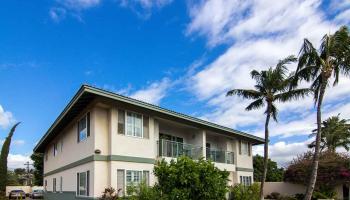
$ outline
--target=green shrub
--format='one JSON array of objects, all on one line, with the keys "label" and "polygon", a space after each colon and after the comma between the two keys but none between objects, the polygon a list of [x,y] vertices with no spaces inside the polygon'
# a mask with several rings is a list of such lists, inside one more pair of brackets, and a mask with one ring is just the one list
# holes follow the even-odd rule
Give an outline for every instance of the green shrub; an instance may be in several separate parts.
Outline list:
[{"label": "green shrub", "polygon": [[254,183],[250,186],[245,186],[241,184],[238,184],[231,188],[230,191],[230,199],[235,200],[259,200],[260,184],[256,183]]},{"label": "green shrub", "polygon": [[151,187],[146,185],[144,182],[137,186],[132,185],[127,187],[127,191],[128,197],[127,199],[132,200],[148,200],[161,199],[165,199],[165,197],[161,197],[163,196],[159,193],[157,188],[155,187]]},{"label": "green shrub", "polygon": [[158,184],[154,187],[158,189],[159,193],[165,195],[170,200],[201,200],[205,199],[216,200],[224,200],[227,192],[228,192],[227,184],[229,172],[219,170],[212,162],[206,160],[200,159],[197,161],[191,159],[187,157],[180,157],[176,161],[172,160],[169,164],[164,160],[157,163],[154,169],[154,173],[158,180]]}]

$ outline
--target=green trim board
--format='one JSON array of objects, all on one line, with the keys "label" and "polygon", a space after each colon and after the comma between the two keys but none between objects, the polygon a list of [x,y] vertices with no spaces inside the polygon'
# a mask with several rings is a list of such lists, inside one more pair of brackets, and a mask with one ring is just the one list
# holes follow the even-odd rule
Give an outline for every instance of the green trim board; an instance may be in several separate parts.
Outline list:
[{"label": "green trim board", "polygon": [[254,169],[248,168],[236,167],[236,171],[249,172],[254,172]]},{"label": "green trim board", "polygon": [[92,155],[77,161],[64,166],[46,173],[45,172],[44,177],[52,175],[69,169],[88,163],[94,161],[120,161],[127,162],[142,163],[155,164],[155,162],[156,160],[151,158],[135,157],[128,156],[114,155]]},{"label": "green trim board", "polygon": [[98,199],[100,198],[92,197],[76,196],[76,192],[74,191],[70,191],[54,192],[48,191],[44,193],[44,199],[53,200],[69,200],[84,199],[88,199],[93,200]]},{"label": "green trim board", "polygon": [[218,131],[218,133],[222,132],[229,133],[252,140],[256,144],[262,144],[266,141],[262,138],[239,131],[197,118],[167,109],[151,104],[128,97],[97,88],[87,85],[82,85],[81,87],[51,126],[35,147],[33,152],[42,152],[45,146],[44,144],[49,142],[50,138],[53,138],[58,129],[57,126],[61,125],[61,122],[67,120],[67,116],[74,107],[80,100],[86,104],[90,100],[82,98],[85,96],[92,96],[103,97],[117,101],[140,107],[180,119],[210,128]]}]

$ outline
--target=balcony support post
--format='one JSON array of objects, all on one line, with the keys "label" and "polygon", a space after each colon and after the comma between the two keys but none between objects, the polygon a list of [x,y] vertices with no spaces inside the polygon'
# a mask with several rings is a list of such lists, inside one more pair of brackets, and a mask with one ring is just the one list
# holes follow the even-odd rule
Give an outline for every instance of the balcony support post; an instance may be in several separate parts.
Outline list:
[{"label": "balcony support post", "polygon": [[201,143],[202,151],[202,155],[205,160],[207,156],[206,153],[206,131],[204,130],[200,131],[202,132],[202,145]]}]

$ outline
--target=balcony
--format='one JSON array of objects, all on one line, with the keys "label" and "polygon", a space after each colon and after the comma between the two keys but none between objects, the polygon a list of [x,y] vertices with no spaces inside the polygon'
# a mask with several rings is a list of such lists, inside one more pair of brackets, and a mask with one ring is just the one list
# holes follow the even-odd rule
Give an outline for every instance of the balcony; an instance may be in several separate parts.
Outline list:
[{"label": "balcony", "polygon": [[198,159],[202,157],[203,157],[202,152],[202,147],[200,147],[189,144],[178,142],[167,140],[162,139],[162,140],[157,141],[158,151],[158,156],[163,157],[169,157],[176,158],[182,156],[187,156],[193,159]]},{"label": "balcony", "polygon": [[234,152],[219,150],[208,148],[206,148],[206,159],[218,163],[234,164]]}]

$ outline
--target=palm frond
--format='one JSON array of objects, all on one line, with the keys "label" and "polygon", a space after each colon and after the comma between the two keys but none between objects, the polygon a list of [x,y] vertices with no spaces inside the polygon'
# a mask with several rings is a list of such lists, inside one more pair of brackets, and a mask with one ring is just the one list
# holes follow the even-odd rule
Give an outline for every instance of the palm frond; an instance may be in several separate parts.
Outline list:
[{"label": "palm frond", "polygon": [[227,92],[226,96],[231,96],[235,95],[248,99],[257,99],[261,97],[262,96],[260,92],[255,90],[245,89],[234,89]]},{"label": "palm frond", "polygon": [[300,89],[295,89],[275,95],[275,99],[281,102],[286,102],[292,100],[298,100],[302,98],[304,98],[314,92],[312,91],[314,90],[307,88],[304,88]]},{"label": "palm frond", "polygon": [[265,104],[263,98],[259,98],[261,99],[258,99],[249,104],[245,109],[248,111],[255,110],[253,109],[258,109],[264,106]]}]

